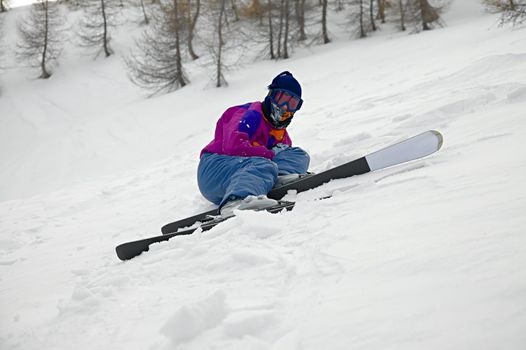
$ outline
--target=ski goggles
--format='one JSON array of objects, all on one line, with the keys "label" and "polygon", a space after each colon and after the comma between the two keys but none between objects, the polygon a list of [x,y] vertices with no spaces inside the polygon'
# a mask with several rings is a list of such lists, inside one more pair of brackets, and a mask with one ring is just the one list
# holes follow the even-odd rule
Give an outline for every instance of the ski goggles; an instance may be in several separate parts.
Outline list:
[{"label": "ski goggles", "polygon": [[291,112],[295,112],[301,108],[303,101],[300,97],[288,91],[279,89],[273,89],[270,93],[270,97],[275,104],[280,107],[287,105],[287,109]]}]

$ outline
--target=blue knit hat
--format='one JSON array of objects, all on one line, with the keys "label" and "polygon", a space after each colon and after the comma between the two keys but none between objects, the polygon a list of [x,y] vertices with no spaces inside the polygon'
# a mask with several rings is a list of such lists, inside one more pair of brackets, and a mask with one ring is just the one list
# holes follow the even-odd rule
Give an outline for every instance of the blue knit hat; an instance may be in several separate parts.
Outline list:
[{"label": "blue knit hat", "polygon": [[302,91],[301,87],[299,83],[293,76],[290,72],[284,71],[276,76],[272,81],[272,83],[268,86],[268,90],[279,89],[285,90],[291,92],[301,98]]}]

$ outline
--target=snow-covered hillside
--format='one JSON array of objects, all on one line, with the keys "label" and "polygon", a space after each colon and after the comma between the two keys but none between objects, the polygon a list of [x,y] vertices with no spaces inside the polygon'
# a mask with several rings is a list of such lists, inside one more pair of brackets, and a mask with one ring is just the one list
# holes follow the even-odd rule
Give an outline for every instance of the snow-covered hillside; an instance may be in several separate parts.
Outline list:
[{"label": "snow-covered hillside", "polygon": [[[196,71],[188,88],[150,100],[128,82],[119,57],[94,61],[73,52],[49,81],[34,80],[25,70],[9,69],[1,80],[4,87],[0,100],[0,349],[409,349],[495,349],[522,350],[526,348],[526,155],[524,139],[526,132],[526,29],[497,28],[495,15],[484,14],[477,0],[455,0],[445,18],[445,28],[414,35],[384,31],[369,39],[350,41],[342,36],[332,44],[299,51],[288,61],[255,63],[231,74],[228,89],[211,89],[205,73]],[[115,258],[114,245],[158,233],[163,224],[213,207],[198,192],[195,177],[199,151],[211,139],[216,120],[227,106],[263,98],[271,77],[284,70],[291,70],[303,84],[305,104],[289,129],[294,142],[311,153],[311,171],[318,172],[431,128],[442,131],[445,143],[441,151],[425,159],[354,178],[336,181],[293,198],[298,204],[292,212],[277,214],[245,212],[207,232],[181,237],[153,246],[149,252],[124,263]],[[15,20],[7,19],[6,35],[12,39]],[[316,201],[331,192],[334,198]]]}]

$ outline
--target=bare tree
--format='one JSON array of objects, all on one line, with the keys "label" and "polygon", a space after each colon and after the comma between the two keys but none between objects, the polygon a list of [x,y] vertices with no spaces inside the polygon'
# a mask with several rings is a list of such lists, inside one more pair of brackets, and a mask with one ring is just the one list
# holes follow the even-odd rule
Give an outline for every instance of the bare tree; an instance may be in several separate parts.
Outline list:
[{"label": "bare tree", "polygon": [[230,0],[231,4],[231,9],[234,16],[234,19],[236,22],[240,20],[238,8],[236,1],[237,0]]},{"label": "bare tree", "polygon": [[49,78],[51,74],[49,66],[57,61],[61,51],[61,28],[64,23],[57,3],[46,0],[39,0],[32,5],[29,13],[18,22],[18,30],[20,38],[17,44],[17,57],[27,62],[30,67],[39,67],[41,73],[39,77],[45,79]]},{"label": "bare tree", "polygon": [[288,59],[289,57],[289,40],[290,18],[290,11],[289,0],[283,0],[282,6],[285,26],[283,36],[283,58]]},{"label": "bare tree", "polygon": [[149,24],[149,19],[146,10],[144,2],[144,0],[139,0],[139,4],[141,8],[143,16],[143,24]]},{"label": "bare tree", "polygon": [[213,82],[216,87],[222,87],[228,85],[224,72],[232,67],[232,52],[235,47],[239,60],[241,56],[237,53],[242,50],[240,44],[235,41],[245,35],[242,31],[243,23],[237,21],[231,22],[227,21],[229,16],[235,16],[234,11],[238,10],[233,8],[231,0],[211,0],[207,1],[204,20],[208,30],[205,34],[203,42],[210,55],[211,62],[206,65],[213,67]]},{"label": "bare tree", "polygon": [[[4,28],[4,16],[0,16],[0,76],[1,78],[4,68],[4,58],[3,56],[5,51],[3,42],[4,38],[3,30]],[[2,92],[1,81],[0,82],[0,97]]]},{"label": "bare tree", "polygon": [[218,33],[217,42],[217,48],[215,57],[216,59],[216,87],[220,87],[228,84],[223,74],[223,70],[224,66],[222,59],[223,49],[224,45],[223,32],[223,27],[225,19],[225,14],[226,0],[219,0],[219,12],[217,24],[217,35]]},{"label": "bare tree", "polygon": [[502,26],[509,23],[513,26],[517,26],[523,24],[526,20],[526,1],[522,0],[483,0],[484,3],[491,12],[501,12],[500,22],[499,25]]},{"label": "bare tree", "polygon": [[130,78],[132,82],[141,87],[150,90],[154,94],[173,91],[178,89],[187,85],[189,81],[184,72],[183,67],[181,46],[183,26],[185,22],[181,16],[178,0],[171,0],[168,4],[161,3],[161,8],[153,12],[151,26],[144,31],[141,38],[136,42],[137,50],[130,55],[126,60]]},{"label": "bare tree", "polygon": [[284,1],[286,0],[279,0],[280,5],[279,6],[279,23],[277,37],[277,56],[278,58],[282,58],[282,40],[284,28],[284,10],[283,12],[284,6]]},{"label": "bare tree", "polygon": [[353,26],[358,23],[356,31],[358,32],[358,38],[365,38],[368,32],[366,18],[367,18],[366,13],[366,8],[365,8],[367,0],[352,0],[350,4],[351,5],[350,22]]},{"label": "bare tree", "polygon": [[372,31],[376,31],[377,28],[376,28],[374,12],[374,0],[369,0],[370,18],[370,20]]},{"label": "bare tree", "polygon": [[439,8],[434,7],[429,4],[428,0],[409,0],[407,5],[409,10],[412,15],[415,24],[420,24],[422,30],[431,30],[431,24],[437,22],[438,24],[439,17]]},{"label": "bare tree", "polygon": [[[385,18],[386,1],[388,0],[377,0],[377,7],[378,9],[377,18],[380,19],[382,24],[383,24],[387,21],[385,21],[386,17]],[[398,0],[400,1],[402,0]]]},{"label": "bare tree", "polygon": [[401,30],[404,31],[406,30],[405,21],[405,7],[403,3],[403,0],[398,0],[399,3],[400,19]]},{"label": "bare tree", "polygon": [[[277,54],[273,56],[276,58],[282,58],[286,59],[289,58],[289,45],[290,27],[291,23],[290,18],[290,11],[289,0],[279,0],[279,6],[276,4],[272,7],[269,8],[269,30],[277,30],[277,35],[271,32],[271,37],[276,39],[278,41],[272,44],[273,48],[275,43],[277,47]],[[278,24],[277,28],[275,27],[275,23],[273,23],[273,18],[277,9],[279,11]],[[270,0],[268,4],[271,4]]]},{"label": "bare tree", "polygon": [[193,60],[196,60],[200,57],[194,52],[193,44],[195,33],[196,24],[200,14],[201,4],[200,0],[195,0],[195,10],[192,16],[192,1],[188,0],[187,7],[186,5],[187,10],[186,17],[188,22],[187,27],[188,28],[187,33],[187,39],[188,51],[190,55]]},{"label": "bare tree", "polygon": [[114,0],[84,0],[84,13],[81,20],[79,34],[81,46],[95,48],[95,55],[98,56],[102,51],[106,57],[109,57],[114,53],[110,45],[111,37],[111,32],[116,25],[116,16],[118,3]]},{"label": "bare tree", "polygon": [[276,59],[276,56],[274,48],[274,33],[273,16],[272,12],[273,8],[273,4],[271,0],[267,0],[268,25],[268,33],[270,57],[272,59]]},{"label": "bare tree", "polygon": [[257,26],[263,26],[264,24],[265,18],[266,6],[261,4],[263,0],[251,0],[250,4],[246,4],[242,5],[239,11],[241,18],[253,19],[257,20]]},{"label": "bare tree", "polygon": [[515,3],[511,0],[509,0],[508,6],[504,8],[502,15],[501,14],[500,24],[503,25],[506,23],[511,23],[512,26],[518,26],[523,24],[526,20],[526,2],[519,3]]},{"label": "bare tree", "polygon": [[341,0],[336,0],[336,8],[335,6],[336,12],[340,12],[344,10],[345,6],[345,2],[347,1]]},{"label": "bare tree", "polygon": [[3,62],[2,57],[5,51],[4,46],[3,48],[4,33],[3,35],[4,25],[4,16],[0,17],[0,73],[2,69],[2,64]]},{"label": "bare tree", "polygon": [[81,4],[80,5],[81,0],[57,0],[58,3],[66,5],[68,8],[73,9],[77,9],[79,8]]},{"label": "bare tree", "polygon": [[298,25],[298,41],[303,41],[307,39],[307,37],[305,29],[305,0],[297,0],[295,1],[296,13],[296,17]]},{"label": "bare tree", "polygon": [[6,12],[9,8],[9,2],[11,1],[7,0],[0,0],[0,13]]}]

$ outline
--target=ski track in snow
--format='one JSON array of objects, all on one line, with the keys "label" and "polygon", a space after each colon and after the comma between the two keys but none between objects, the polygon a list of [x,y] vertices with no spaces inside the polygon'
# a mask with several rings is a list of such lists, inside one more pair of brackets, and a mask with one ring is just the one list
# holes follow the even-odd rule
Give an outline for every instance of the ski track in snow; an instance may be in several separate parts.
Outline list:
[{"label": "ski track in snow", "polygon": [[[110,126],[98,119],[71,123],[54,132],[36,109],[58,111],[64,108],[44,95],[24,110],[20,98],[7,94],[4,109],[22,112],[10,114],[13,130],[33,130],[48,151],[63,148],[64,161],[81,148],[81,167],[106,166],[106,159],[121,155],[134,159],[115,145],[131,145],[135,139],[155,140],[156,132],[164,137],[150,148],[175,147],[178,152],[136,168],[125,167],[127,160],[101,174],[91,169],[86,178],[69,175],[74,181],[63,188],[0,202],[0,348],[5,349],[302,349],[423,349],[524,349],[526,345],[526,269],[525,204],[526,152],[524,148],[526,97],[526,55],[523,30],[494,29],[495,16],[480,15],[474,19],[428,33],[386,39],[381,36],[329,49],[276,66],[267,63],[257,66],[268,75],[291,64],[304,80],[307,104],[290,131],[296,143],[311,152],[311,171],[319,172],[431,128],[439,130],[445,135],[443,150],[431,157],[358,177],[337,180],[309,192],[285,197],[298,201],[294,210],[286,213],[244,212],[210,230],[152,245],[149,252],[127,262],[118,261],[112,248],[118,243],[154,234],[167,222],[212,207],[197,194],[195,153],[208,141],[215,118],[196,117],[199,125],[183,125],[179,142],[168,141],[170,134],[161,129],[181,130],[172,119],[159,117],[159,128],[148,125],[144,116],[173,107],[170,99],[185,98],[200,90],[184,91],[157,99],[158,107],[149,99],[139,112],[106,111]],[[16,158],[32,151],[24,149],[7,156],[12,162],[1,174],[28,174],[24,178],[37,180],[47,158],[33,167]],[[224,92],[204,90],[202,96],[215,96],[200,114],[223,107]],[[77,129],[77,140],[46,141],[46,133],[57,135]],[[377,68],[373,76],[355,67],[369,62]],[[145,159],[155,152],[136,146],[137,159]],[[386,55],[398,47],[398,53],[409,47],[415,55]],[[326,60],[328,68],[312,73],[312,67]],[[52,184],[53,167],[45,180]],[[102,141],[101,149],[87,141]],[[69,178],[58,170],[54,177]],[[229,95],[238,91],[233,83]],[[450,45],[447,54],[440,45]],[[242,71],[252,78],[257,73]],[[317,200],[330,194],[332,199]]]}]

